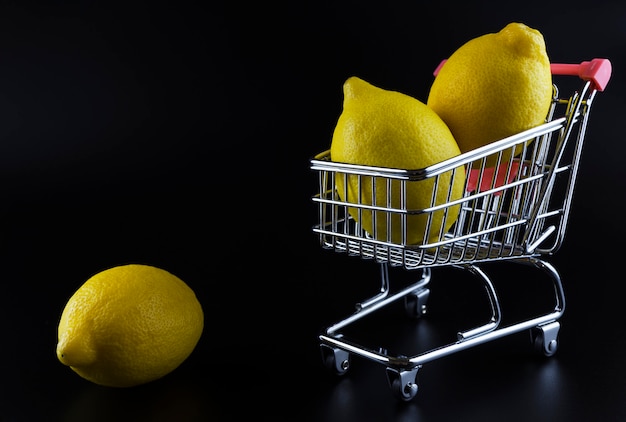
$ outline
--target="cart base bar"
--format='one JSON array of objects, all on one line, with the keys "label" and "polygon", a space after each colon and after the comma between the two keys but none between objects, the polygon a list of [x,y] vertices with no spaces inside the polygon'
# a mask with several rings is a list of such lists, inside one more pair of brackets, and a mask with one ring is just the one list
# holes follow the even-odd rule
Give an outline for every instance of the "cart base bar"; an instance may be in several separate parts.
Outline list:
[{"label": "cart base bar", "polygon": [[491,317],[487,323],[473,329],[457,332],[457,341],[431,349],[413,356],[399,355],[391,355],[383,348],[375,350],[345,337],[341,330],[368,315],[400,299],[404,299],[406,311],[413,317],[420,318],[426,313],[426,303],[430,294],[429,284],[431,277],[431,269],[425,268],[419,281],[391,295],[387,264],[381,264],[381,292],[372,298],[358,304],[355,313],[327,328],[319,337],[323,363],[329,369],[340,375],[346,373],[350,367],[351,354],[385,365],[390,388],[397,397],[406,401],[412,399],[417,392],[417,373],[426,363],[481,344],[524,331],[529,329],[531,343],[537,352],[549,357],[556,353],[560,326],[559,320],[565,311],[565,297],[560,275],[552,265],[545,261],[536,257],[525,257],[512,261],[532,266],[544,271],[553,282],[555,305],[552,311],[540,316],[501,327],[500,302],[490,277],[476,265],[466,265],[461,267],[482,279],[491,308]]}]

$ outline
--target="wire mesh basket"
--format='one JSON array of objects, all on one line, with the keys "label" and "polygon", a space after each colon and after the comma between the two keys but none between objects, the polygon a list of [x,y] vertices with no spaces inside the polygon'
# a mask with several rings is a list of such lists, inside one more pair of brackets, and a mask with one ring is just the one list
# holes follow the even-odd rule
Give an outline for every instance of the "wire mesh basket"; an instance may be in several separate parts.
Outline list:
[{"label": "wire mesh basket", "polygon": [[[604,90],[611,76],[611,63],[606,59],[595,59],[579,64],[551,64],[553,76],[577,76],[582,82],[580,89],[564,96],[559,92],[557,78],[553,78],[553,100],[544,124],[421,169],[401,169],[348,164],[332,161],[328,150],[311,159],[311,169],[318,174],[318,192],[311,198],[317,207],[318,221],[312,230],[318,235],[321,247],[381,264],[381,292],[358,304],[356,313],[327,328],[319,337],[324,363],[339,374],[347,372],[352,354],[385,364],[392,393],[406,401],[414,397],[417,391],[417,372],[425,362],[503,336],[531,328],[532,342],[548,357],[554,354],[565,301],[559,273],[544,258],[555,253],[564,241],[591,106],[596,94]],[[408,310],[418,317],[424,313],[432,267],[452,266],[466,269],[483,280],[489,297],[491,319],[486,324],[471,330],[459,332],[456,342],[412,356],[395,356],[369,348],[346,338],[342,328],[403,297]],[[504,327],[501,324],[499,299],[492,282],[481,268],[480,264],[495,261],[509,261],[531,265],[547,272],[554,284],[555,308],[547,314]],[[421,270],[418,282],[392,294],[387,267],[398,267],[408,270]],[[411,204],[409,192],[419,184],[421,191],[430,192],[430,203],[416,208]]]}]

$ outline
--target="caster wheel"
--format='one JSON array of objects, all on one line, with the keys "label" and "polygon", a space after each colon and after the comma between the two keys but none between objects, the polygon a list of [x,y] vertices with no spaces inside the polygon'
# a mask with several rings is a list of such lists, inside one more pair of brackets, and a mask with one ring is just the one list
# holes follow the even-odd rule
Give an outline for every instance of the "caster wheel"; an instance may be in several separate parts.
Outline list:
[{"label": "caster wheel", "polygon": [[430,289],[420,289],[405,296],[404,301],[405,309],[408,316],[412,318],[420,318],[427,313],[427,303],[430,292]]},{"label": "caster wheel", "polygon": [[344,375],[348,370],[350,366],[350,356],[348,352],[344,350],[337,348],[333,348],[327,345],[323,344],[320,347],[322,355],[322,361],[325,367],[334,372],[338,375]]},{"label": "caster wheel", "polygon": [[387,375],[389,386],[393,395],[398,399],[404,401],[410,401],[415,397],[418,391],[417,377],[417,373],[420,367],[417,367],[410,370],[398,370],[391,368],[387,368]]},{"label": "caster wheel", "polygon": [[558,348],[558,334],[560,327],[559,322],[554,322],[531,329],[531,340],[533,347],[536,352],[545,356],[550,357],[554,355]]}]

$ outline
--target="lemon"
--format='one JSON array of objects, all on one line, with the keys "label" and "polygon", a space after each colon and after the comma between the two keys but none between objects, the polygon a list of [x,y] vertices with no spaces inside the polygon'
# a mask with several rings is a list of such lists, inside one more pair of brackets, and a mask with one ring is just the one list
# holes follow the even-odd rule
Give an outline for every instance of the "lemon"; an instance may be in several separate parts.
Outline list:
[{"label": "lemon", "polygon": [[[331,161],[353,164],[411,170],[424,168],[460,154],[459,147],[447,126],[432,109],[417,99],[397,91],[385,90],[353,75],[345,81],[343,87],[343,108],[333,132],[330,151]],[[458,217],[459,206],[447,208],[447,217],[444,222],[444,210],[431,213],[412,214],[407,217],[406,244],[415,244],[439,240],[442,231],[447,231]],[[359,200],[366,205],[387,206],[387,182],[379,179],[376,183],[375,194],[370,176],[361,178],[360,184],[357,175],[348,175],[346,188],[342,175],[336,178],[337,191],[341,198],[347,188],[347,200],[353,203]],[[389,230],[386,212],[363,209],[360,214],[356,208],[350,207],[349,212],[354,219],[359,222],[368,233],[379,240],[402,243],[401,215],[395,212],[391,217]],[[421,210],[432,205],[434,179],[407,182],[406,205],[409,210]],[[461,166],[452,182],[452,171],[442,174],[437,187],[435,204],[442,204],[462,196],[465,182],[465,171]],[[393,180],[389,187],[392,200],[390,206],[400,208],[402,198],[399,180]],[[433,218],[427,231],[429,215]],[[376,214],[376,223],[374,228],[374,214]]]},{"label": "lemon", "polygon": [[110,268],[93,275],[69,299],[62,313],[58,327],[58,340],[56,351],[58,359],[83,378],[100,385],[115,387],[128,387],[146,383],[162,377],[177,368],[193,351],[203,331],[204,315],[200,304],[191,288],[176,276],[162,269],[147,265],[129,264]]},{"label": "lemon", "polygon": [[[522,23],[512,22],[496,33],[489,33],[470,40],[453,52],[435,77],[426,102],[448,125],[462,152],[466,152],[544,123],[552,100],[552,77],[544,37],[539,31]],[[503,160],[510,160],[511,153],[503,155]],[[489,164],[495,165],[494,159],[490,157]],[[521,145],[515,153],[520,153]]]}]

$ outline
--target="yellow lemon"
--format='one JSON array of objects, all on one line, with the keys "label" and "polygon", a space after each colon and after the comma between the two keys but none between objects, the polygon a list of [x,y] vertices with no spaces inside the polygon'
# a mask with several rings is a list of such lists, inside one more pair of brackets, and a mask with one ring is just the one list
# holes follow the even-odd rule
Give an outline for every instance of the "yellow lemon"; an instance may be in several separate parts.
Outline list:
[{"label": "yellow lemon", "polygon": [[[411,170],[422,169],[460,154],[459,148],[449,129],[436,113],[422,102],[406,94],[377,87],[353,75],[343,85],[344,100],[342,112],[339,117],[333,133],[330,151],[331,161],[353,164]],[[362,177],[360,183],[356,175],[348,175],[346,187],[341,174],[336,180],[338,194],[342,196],[346,190],[348,201],[354,203],[360,199],[362,204],[386,207],[388,190],[391,198],[391,206],[398,209],[401,205],[402,197],[399,180],[394,180],[389,184],[379,178],[372,188],[372,177]],[[416,244],[439,240],[441,233],[447,231],[458,217],[459,207],[454,206],[444,210],[409,215],[407,219],[406,244]],[[402,243],[401,214],[396,213],[391,214],[389,230],[386,211],[362,210],[360,214],[356,208],[350,206],[349,211],[353,218],[360,223],[369,234],[380,240]],[[437,187],[435,204],[439,205],[462,196],[465,182],[465,170],[460,166],[453,179],[451,170],[441,175]],[[407,182],[406,208],[410,210],[422,210],[432,205],[434,185],[434,179]],[[374,228],[374,214],[377,221]],[[428,229],[429,216],[431,221]]]},{"label": "yellow lemon", "polygon": [[149,382],[162,377],[177,368],[193,351],[203,331],[204,318],[202,308],[195,294],[189,286],[176,276],[162,269],[147,265],[129,264],[111,268],[93,275],[71,296],[62,313],[58,327],[58,341],[56,351],[58,359],[82,377],[97,384],[114,387],[129,387]]},{"label": "yellow lemon", "polygon": [[[538,31],[521,23],[512,22],[496,33],[486,34],[470,40],[453,52],[435,77],[426,103],[446,122],[457,142],[462,153],[544,123],[549,110],[553,94],[550,64],[543,35]],[[509,153],[503,160],[511,159]],[[489,165],[496,164],[490,159]]]}]

